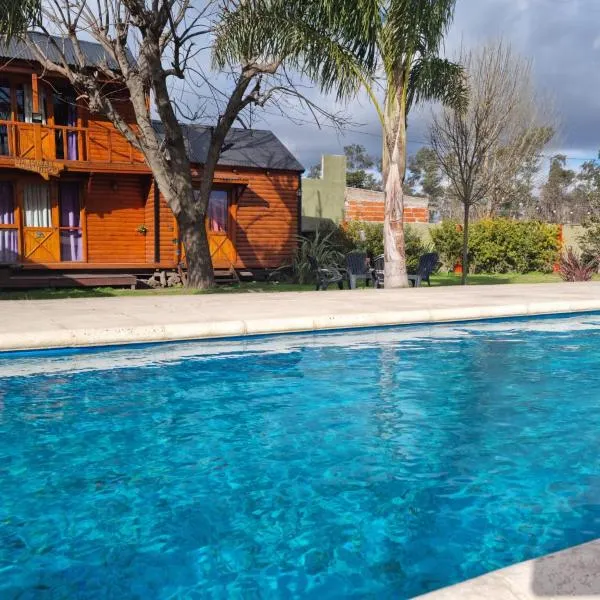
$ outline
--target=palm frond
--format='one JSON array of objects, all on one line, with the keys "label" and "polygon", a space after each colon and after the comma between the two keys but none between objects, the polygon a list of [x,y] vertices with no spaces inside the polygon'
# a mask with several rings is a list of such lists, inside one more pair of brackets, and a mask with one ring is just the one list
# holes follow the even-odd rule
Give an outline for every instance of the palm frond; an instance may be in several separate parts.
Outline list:
[{"label": "palm frond", "polygon": [[12,38],[23,34],[31,27],[36,25],[39,21],[41,13],[41,0],[0,0],[0,33],[8,42]]},{"label": "palm frond", "polygon": [[213,46],[213,62],[216,68],[237,64],[241,61],[260,62],[283,62],[319,84],[324,92],[336,91],[338,98],[350,96],[370,77],[377,63],[376,44],[378,28],[378,0],[253,0],[240,3],[235,10],[224,13],[216,31],[215,42]]},{"label": "palm frond", "polygon": [[462,65],[434,56],[426,56],[418,59],[412,66],[408,88],[407,111],[413,104],[425,101],[439,101],[445,105],[458,110],[462,110],[466,107],[468,100],[468,89],[465,75]]},{"label": "palm frond", "polygon": [[383,16],[383,26],[381,32],[380,45],[382,58],[387,65],[386,72],[404,62],[406,56],[414,57],[439,54],[442,47],[443,39],[453,19],[456,0],[389,0]]}]

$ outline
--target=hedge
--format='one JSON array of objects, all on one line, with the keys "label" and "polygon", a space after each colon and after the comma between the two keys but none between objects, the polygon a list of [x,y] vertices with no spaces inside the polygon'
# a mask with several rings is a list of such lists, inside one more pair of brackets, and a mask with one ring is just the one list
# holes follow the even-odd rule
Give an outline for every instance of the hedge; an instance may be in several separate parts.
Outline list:
[{"label": "hedge", "polygon": [[[559,258],[560,249],[559,226],[534,221],[530,222],[513,221],[509,219],[498,218],[474,222],[469,229],[469,255],[470,271],[476,273],[504,273],[511,272],[524,273],[534,271],[550,272]],[[462,249],[462,232],[459,223],[448,221],[431,230],[431,236],[436,250],[440,256],[443,265],[448,271],[460,260]]]},{"label": "hedge", "polygon": [[[348,247],[366,252],[369,256],[374,257],[383,253],[383,224],[360,221],[350,221],[343,226],[343,230],[348,241]],[[430,247],[425,243],[417,231],[407,225],[404,227],[407,267],[409,271],[416,271],[420,256],[430,251]]]}]

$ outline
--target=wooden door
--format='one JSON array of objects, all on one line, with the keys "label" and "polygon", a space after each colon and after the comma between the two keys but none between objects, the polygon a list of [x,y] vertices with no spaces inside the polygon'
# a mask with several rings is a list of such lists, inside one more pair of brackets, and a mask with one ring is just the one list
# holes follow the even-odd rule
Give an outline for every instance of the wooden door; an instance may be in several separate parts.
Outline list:
[{"label": "wooden door", "polygon": [[54,223],[55,215],[53,210],[49,183],[25,183],[22,190],[23,233],[24,261],[38,263],[60,262],[60,244],[58,223]]},{"label": "wooden door", "polygon": [[232,194],[231,190],[212,190],[207,211],[206,226],[211,258],[214,269],[226,269],[235,268],[237,260],[237,254],[234,241],[234,228]]}]

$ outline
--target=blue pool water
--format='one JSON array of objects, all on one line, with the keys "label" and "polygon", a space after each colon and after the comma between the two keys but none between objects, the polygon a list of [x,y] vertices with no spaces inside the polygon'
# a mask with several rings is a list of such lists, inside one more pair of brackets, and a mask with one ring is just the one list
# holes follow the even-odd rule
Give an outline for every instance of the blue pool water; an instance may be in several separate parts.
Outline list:
[{"label": "blue pool water", "polygon": [[404,598],[600,536],[600,316],[593,316],[270,338],[253,341],[182,344],[75,354],[42,354],[0,358],[0,599],[348,598]]}]

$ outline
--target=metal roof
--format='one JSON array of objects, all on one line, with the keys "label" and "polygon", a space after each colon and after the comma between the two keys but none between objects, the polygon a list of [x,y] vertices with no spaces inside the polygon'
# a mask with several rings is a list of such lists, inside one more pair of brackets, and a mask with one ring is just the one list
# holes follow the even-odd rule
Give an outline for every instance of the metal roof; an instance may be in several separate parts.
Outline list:
[{"label": "metal roof", "polygon": [[[62,59],[60,53],[50,40],[51,37],[66,58],[68,63],[74,65],[78,64],[71,39],[56,36],[48,36],[38,32],[30,32],[26,34],[39,46],[42,51],[50,60],[60,63]],[[86,65],[91,67],[106,62],[111,69],[116,69],[118,65],[106,53],[104,49],[99,43],[83,40],[78,40],[86,61]],[[0,40],[0,58],[9,59],[18,59],[37,62],[36,56],[24,42],[13,37],[8,44]],[[130,53],[128,58],[133,59]]]},{"label": "metal roof", "polygon": [[[257,168],[269,170],[286,170],[298,172],[303,172],[304,168],[286,147],[271,131],[251,129],[232,128],[226,137],[225,143],[218,163],[220,166]],[[210,127],[204,125],[182,124],[190,163],[204,164],[208,151],[210,139]],[[162,130],[162,123],[156,121],[154,124],[156,131],[160,134]]]}]

